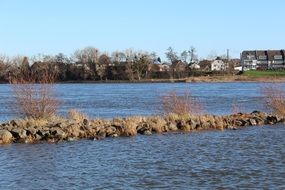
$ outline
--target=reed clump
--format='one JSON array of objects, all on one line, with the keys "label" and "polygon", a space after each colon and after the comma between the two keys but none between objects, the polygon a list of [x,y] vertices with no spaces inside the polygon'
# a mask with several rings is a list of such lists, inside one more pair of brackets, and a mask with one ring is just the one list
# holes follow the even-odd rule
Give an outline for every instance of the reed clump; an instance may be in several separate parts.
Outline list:
[{"label": "reed clump", "polygon": [[174,91],[170,91],[163,96],[162,99],[162,112],[167,115],[170,114],[176,114],[180,116],[189,114],[194,115],[201,114],[202,112],[202,108],[201,104],[198,99],[194,97],[190,91],[191,90],[187,90],[180,94],[177,91],[173,90]]},{"label": "reed clump", "polygon": [[274,84],[274,83],[261,88],[261,90],[264,96],[265,102],[266,107],[272,111],[273,113],[281,116],[285,116],[285,92],[284,87],[281,86],[281,84]]}]

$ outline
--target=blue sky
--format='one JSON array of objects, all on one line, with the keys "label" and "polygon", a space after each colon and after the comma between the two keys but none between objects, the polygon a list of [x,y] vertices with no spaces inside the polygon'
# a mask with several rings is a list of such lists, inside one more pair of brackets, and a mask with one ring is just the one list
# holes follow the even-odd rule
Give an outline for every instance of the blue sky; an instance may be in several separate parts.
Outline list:
[{"label": "blue sky", "polygon": [[194,45],[200,57],[206,57],[210,54],[225,54],[228,47],[232,56],[236,58],[243,49],[285,49],[284,0],[206,0],[0,0],[0,54],[15,55],[34,55],[39,53],[54,54],[61,52],[70,55],[74,50],[88,46],[95,46],[105,53],[130,48],[156,52],[163,57],[167,47],[172,46],[178,53]]}]

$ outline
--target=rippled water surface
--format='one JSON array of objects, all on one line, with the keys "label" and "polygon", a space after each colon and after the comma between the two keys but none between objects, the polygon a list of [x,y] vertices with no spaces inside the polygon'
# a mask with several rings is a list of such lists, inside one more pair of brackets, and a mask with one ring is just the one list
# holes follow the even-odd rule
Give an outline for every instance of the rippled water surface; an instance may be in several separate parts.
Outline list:
[{"label": "rippled water surface", "polygon": [[[215,114],[226,114],[231,112],[234,103],[242,111],[263,110],[261,88],[267,84],[261,83],[153,83],[151,84],[59,84],[55,86],[57,94],[62,103],[60,111],[61,114],[66,114],[67,110],[73,108],[80,109],[93,117],[97,117],[112,118],[117,116],[144,115],[158,114],[161,103],[161,97],[170,91],[175,90],[182,94],[185,90],[191,91],[192,95],[200,101],[207,112]],[[11,89],[9,85],[0,84],[0,121],[7,120],[15,117],[8,108],[7,103],[12,101]]]},{"label": "rippled water surface", "polygon": [[1,147],[0,164],[0,189],[107,189],[148,189],[152,188],[183,189],[232,189],[250,188],[261,189],[285,189],[285,167],[285,126],[252,127],[236,131],[228,131],[220,132],[216,131],[179,134],[171,134],[147,136],[139,136],[132,138],[107,139],[102,141],[93,141],[83,140],[75,142],[67,142],[56,144],[17,144]]},{"label": "rippled water surface", "polygon": [[[285,189],[285,125],[250,127],[235,131],[214,131],[187,133],[171,133],[148,136],[138,136],[130,138],[110,138],[100,141],[82,140],[74,142],[63,142],[56,144],[43,143],[39,144],[16,144],[0,146],[0,189],[152,189]],[[159,95],[173,89],[181,91],[186,88],[190,88],[194,95],[199,97],[207,111],[217,114],[230,113],[232,101],[237,101],[244,110],[263,109],[259,102],[262,97],[259,90],[261,84],[253,83],[218,83],[210,84],[205,83],[201,84],[85,84],[72,84],[56,85],[60,93],[59,97],[64,100],[64,106],[61,110],[62,115],[70,108],[80,105],[83,110],[94,116],[109,117],[135,115],[140,114],[147,115],[155,113],[154,108],[159,105]],[[8,85],[0,85],[0,103],[2,114],[2,120],[13,117],[4,106],[6,101],[10,98],[10,89]]]}]

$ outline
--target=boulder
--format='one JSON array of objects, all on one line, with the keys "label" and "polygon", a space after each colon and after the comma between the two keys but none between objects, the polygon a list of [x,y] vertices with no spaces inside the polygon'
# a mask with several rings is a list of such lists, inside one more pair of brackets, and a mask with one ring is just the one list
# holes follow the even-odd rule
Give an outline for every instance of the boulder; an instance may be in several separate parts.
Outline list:
[{"label": "boulder", "polygon": [[22,124],[20,121],[16,120],[11,120],[10,123],[12,126],[17,127],[25,127],[20,125],[22,125]]},{"label": "boulder", "polygon": [[110,136],[114,135],[116,132],[116,128],[112,126],[108,126],[110,127],[107,127],[105,131],[106,131],[106,135],[107,137]]},{"label": "boulder", "polygon": [[102,128],[98,131],[97,136],[99,136],[99,138],[105,138],[106,136],[106,132],[104,128]]},{"label": "boulder", "polygon": [[[14,127],[8,123],[3,123],[1,124],[0,125],[0,129],[7,129],[9,131]],[[11,129],[8,129],[9,128]]]},{"label": "boulder", "polygon": [[89,122],[88,119],[85,118],[83,121],[83,125],[87,126],[88,124],[89,126]]},{"label": "boulder", "polygon": [[42,136],[38,135],[40,134],[35,134],[34,136],[34,140],[38,141],[42,140]]},{"label": "boulder", "polygon": [[50,135],[50,131],[48,130],[38,129],[36,134],[41,137],[39,138],[41,139],[47,139]]},{"label": "boulder", "polygon": [[166,125],[168,125],[168,129],[171,131],[177,131],[178,129],[176,125],[173,123],[171,122]]},{"label": "boulder", "polygon": [[62,139],[66,138],[67,134],[60,128],[59,127],[55,127],[50,129],[50,134],[57,138]]},{"label": "boulder", "polygon": [[5,130],[1,129],[3,130],[0,130],[0,143],[3,143],[4,144],[12,142],[13,138],[13,136],[9,131],[4,129]]},{"label": "boulder", "polygon": [[193,130],[197,128],[198,124],[195,120],[191,119],[188,121],[188,123],[190,126],[191,130]]},{"label": "boulder", "polygon": [[143,133],[143,135],[152,135],[152,132],[149,130],[145,130]]},{"label": "boulder", "polygon": [[249,120],[249,124],[252,126],[256,126],[257,124],[256,120],[252,118],[250,119]]},{"label": "boulder", "polygon": [[178,120],[177,123],[177,128],[180,130],[184,130],[185,126],[186,128],[187,123],[183,120]]},{"label": "boulder", "polygon": [[13,129],[10,131],[15,139],[23,139],[27,138],[27,133],[25,129],[24,129],[17,128]]},{"label": "boulder", "polygon": [[63,129],[67,127],[68,123],[66,122],[57,122],[50,124],[50,127],[58,127]]},{"label": "boulder", "polygon": [[82,132],[81,133],[80,126],[77,124],[72,124],[68,126],[67,125],[66,130],[69,135],[69,136],[74,137],[78,137],[80,136]]},{"label": "boulder", "polygon": [[253,119],[256,121],[257,125],[264,125],[264,119],[263,119],[260,117],[257,116],[252,118]]},{"label": "boulder", "polygon": [[34,127],[30,127],[26,129],[26,133],[28,136],[33,135],[34,135],[38,132],[37,131]]},{"label": "boulder", "polygon": [[279,121],[278,120],[277,116],[269,115],[271,116],[267,116],[266,120],[266,124],[275,124]]},{"label": "boulder", "polygon": [[145,122],[143,123],[137,127],[137,133],[141,134],[145,134],[143,133],[148,130],[151,131],[152,130],[148,123]]}]

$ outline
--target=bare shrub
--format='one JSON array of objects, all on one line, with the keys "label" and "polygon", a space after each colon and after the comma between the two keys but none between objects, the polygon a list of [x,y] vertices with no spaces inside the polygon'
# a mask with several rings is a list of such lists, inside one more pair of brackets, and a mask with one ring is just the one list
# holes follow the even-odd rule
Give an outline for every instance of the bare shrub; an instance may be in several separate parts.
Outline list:
[{"label": "bare shrub", "polygon": [[41,76],[43,77],[39,80],[35,80],[33,76],[31,76],[28,78],[19,78],[21,77],[11,79],[10,82],[12,88],[12,92],[14,96],[14,101],[10,106],[12,111],[17,114],[22,116],[34,118],[48,118],[52,116],[57,112],[59,104],[60,104],[59,100],[55,97],[54,76],[50,75],[47,73]]},{"label": "bare shrub", "polygon": [[244,112],[244,108],[238,103],[236,99],[235,99],[232,104],[231,107],[231,112],[232,114],[243,113]]},{"label": "bare shrub", "polygon": [[169,92],[164,96],[162,98],[162,110],[164,114],[170,114],[185,115],[189,114],[193,115],[200,114],[202,111],[202,107],[200,102],[195,98],[194,98],[189,90],[184,91],[180,96],[175,90],[174,90]]},{"label": "bare shrub", "polygon": [[84,119],[88,119],[88,116],[86,114],[75,109],[70,109],[72,110],[69,110],[68,114],[68,118],[71,119],[75,120],[76,121],[83,121]]},{"label": "bare shrub", "polygon": [[285,91],[281,85],[273,84],[261,88],[262,93],[264,94],[266,107],[269,109],[274,113],[283,116],[285,116]]}]

